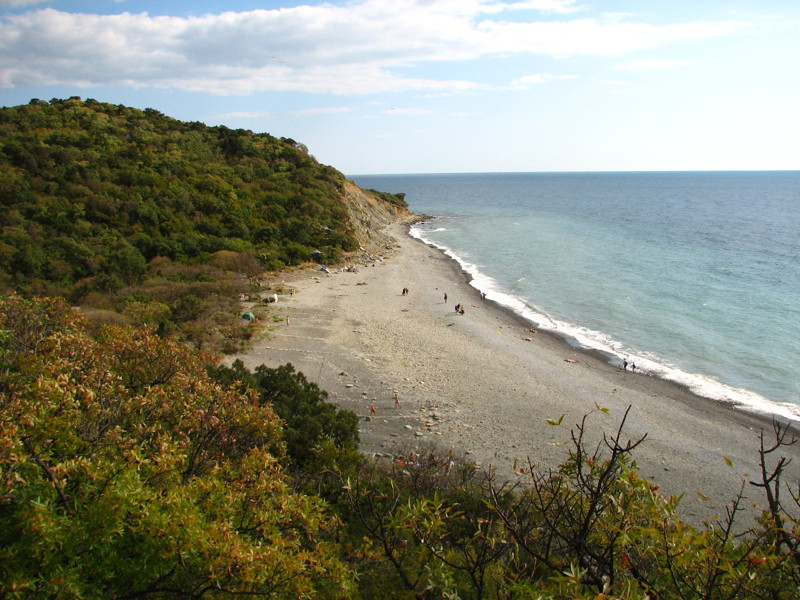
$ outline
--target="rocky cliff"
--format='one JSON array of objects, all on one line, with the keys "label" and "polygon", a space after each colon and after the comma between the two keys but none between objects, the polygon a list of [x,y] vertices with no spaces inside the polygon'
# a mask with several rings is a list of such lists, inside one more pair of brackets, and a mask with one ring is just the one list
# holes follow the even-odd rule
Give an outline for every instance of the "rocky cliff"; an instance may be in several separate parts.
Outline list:
[{"label": "rocky cliff", "polygon": [[343,200],[349,211],[352,226],[361,247],[362,251],[372,254],[378,254],[392,243],[391,237],[386,234],[385,230],[389,225],[397,223],[410,223],[419,218],[409,211],[407,207],[387,201],[373,192],[359,187],[352,181],[346,180],[344,187]]}]

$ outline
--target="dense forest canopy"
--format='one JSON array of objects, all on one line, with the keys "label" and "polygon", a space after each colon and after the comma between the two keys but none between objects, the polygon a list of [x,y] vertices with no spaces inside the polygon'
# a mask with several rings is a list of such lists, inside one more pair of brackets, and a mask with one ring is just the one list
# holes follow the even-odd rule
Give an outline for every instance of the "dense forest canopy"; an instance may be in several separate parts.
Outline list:
[{"label": "dense forest canopy", "polygon": [[215,253],[226,251],[249,257],[253,269],[277,269],[309,260],[313,251],[322,252],[326,261],[334,262],[341,253],[358,248],[339,194],[345,177],[334,168],[319,164],[302,145],[290,139],[172,119],[153,109],[143,110],[77,98],[47,101],[33,100],[27,105],[0,109],[0,288],[28,292],[71,295],[74,301],[88,290],[109,291],[139,281],[146,273],[148,263],[159,256],[181,263],[206,263]]}]

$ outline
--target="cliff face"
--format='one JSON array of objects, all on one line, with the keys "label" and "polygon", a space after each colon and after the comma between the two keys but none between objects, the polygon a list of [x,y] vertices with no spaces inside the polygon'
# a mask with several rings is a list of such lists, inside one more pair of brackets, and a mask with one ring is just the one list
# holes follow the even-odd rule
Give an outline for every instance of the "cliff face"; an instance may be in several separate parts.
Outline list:
[{"label": "cliff face", "polygon": [[419,218],[404,207],[388,202],[372,192],[358,187],[354,182],[347,180],[344,186],[343,201],[349,211],[351,224],[362,250],[369,253],[376,254],[391,244],[393,239],[384,232],[388,226],[398,223],[410,223]]}]

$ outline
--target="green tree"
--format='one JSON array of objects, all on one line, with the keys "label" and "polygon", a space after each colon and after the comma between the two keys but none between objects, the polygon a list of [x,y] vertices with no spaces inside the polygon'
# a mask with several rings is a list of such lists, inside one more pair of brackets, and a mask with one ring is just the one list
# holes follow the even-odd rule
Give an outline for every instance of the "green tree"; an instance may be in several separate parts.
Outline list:
[{"label": "green tree", "polygon": [[230,367],[221,366],[210,369],[213,378],[224,384],[239,384],[242,388],[257,391],[262,402],[271,406],[284,423],[284,437],[287,453],[292,462],[292,470],[307,472],[322,469],[345,469],[356,461],[359,441],[358,419],[354,412],[339,409],[327,401],[328,394],[288,364],[273,369],[260,364],[253,373],[246,369],[240,360],[236,360]]},{"label": "green tree", "polygon": [[104,253],[103,260],[104,271],[110,275],[118,276],[121,280],[127,284],[131,284],[140,280],[147,270],[147,264],[143,256],[137,249],[124,239],[121,239],[116,242]]}]

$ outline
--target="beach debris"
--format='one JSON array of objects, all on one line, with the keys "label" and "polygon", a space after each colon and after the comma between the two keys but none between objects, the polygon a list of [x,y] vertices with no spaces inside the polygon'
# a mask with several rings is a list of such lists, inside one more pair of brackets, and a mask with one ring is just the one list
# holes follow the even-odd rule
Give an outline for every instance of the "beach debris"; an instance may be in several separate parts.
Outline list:
[{"label": "beach debris", "polygon": [[565,362],[572,363],[578,363],[579,361],[575,359],[564,359]]}]

